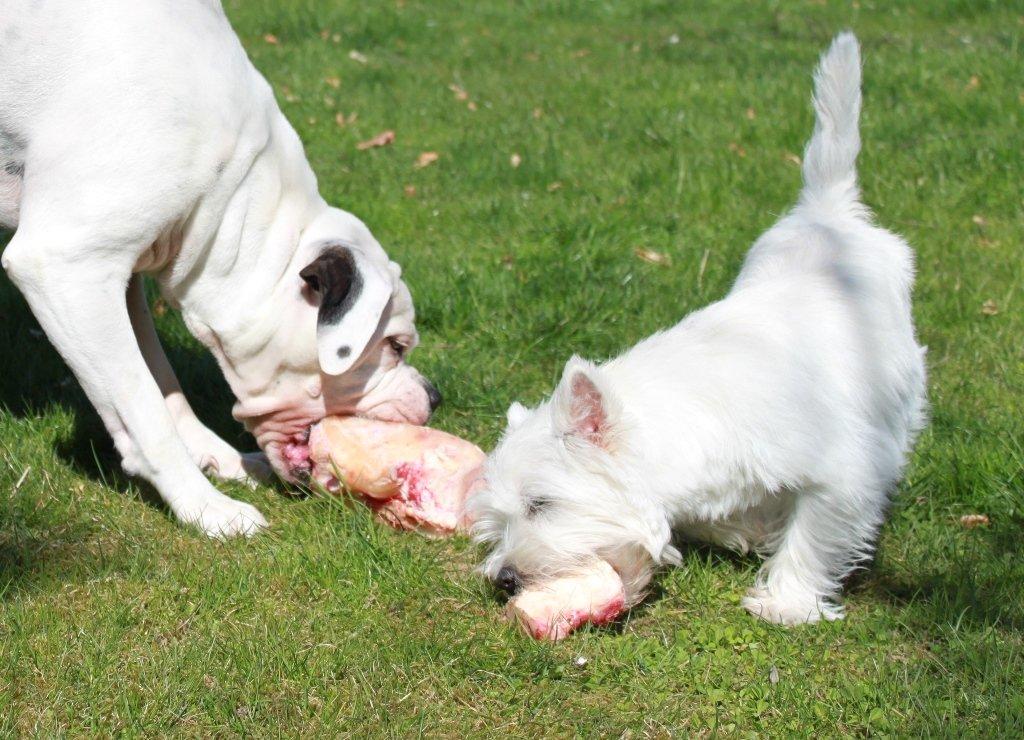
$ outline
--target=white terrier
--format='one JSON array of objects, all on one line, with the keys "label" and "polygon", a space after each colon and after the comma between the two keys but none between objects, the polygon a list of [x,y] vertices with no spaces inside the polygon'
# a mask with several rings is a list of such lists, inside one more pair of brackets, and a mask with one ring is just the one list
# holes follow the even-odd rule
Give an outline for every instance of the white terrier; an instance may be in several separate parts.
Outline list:
[{"label": "white terrier", "polygon": [[551,398],[532,411],[516,403],[508,411],[508,429],[486,464],[487,487],[471,503],[477,539],[494,547],[482,569],[501,588],[513,592],[523,584],[573,572],[600,558],[610,563],[624,580],[628,604],[637,603],[657,565],[680,563],[680,553],[671,543],[673,533],[747,552],[750,548],[768,557],[742,605],[755,616],[783,625],[842,618],[841,582],[855,566],[871,556],[889,496],[926,414],[924,349],[916,343],[911,311],[913,253],[901,238],[873,224],[856,186],[855,159],[859,150],[860,62],[856,37],[843,32],[822,58],[815,79],[815,128],[803,160],[804,187],[797,206],[754,244],[729,295],[600,366],[573,356]]}]

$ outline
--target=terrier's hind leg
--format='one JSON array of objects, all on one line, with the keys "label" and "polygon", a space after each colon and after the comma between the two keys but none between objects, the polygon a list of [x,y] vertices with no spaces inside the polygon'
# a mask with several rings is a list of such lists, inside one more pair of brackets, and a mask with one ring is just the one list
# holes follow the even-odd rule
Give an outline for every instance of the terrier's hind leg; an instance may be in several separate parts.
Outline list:
[{"label": "terrier's hind leg", "polygon": [[759,571],[755,584],[741,603],[752,614],[773,623],[791,625],[844,618],[843,606],[837,602],[842,580],[858,563],[870,556],[877,531],[882,521],[886,497],[884,490],[859,488],[856,494],[846,487],[820,487],[803,489],[797,494],[793,510],[780,534],[777,547]]}]

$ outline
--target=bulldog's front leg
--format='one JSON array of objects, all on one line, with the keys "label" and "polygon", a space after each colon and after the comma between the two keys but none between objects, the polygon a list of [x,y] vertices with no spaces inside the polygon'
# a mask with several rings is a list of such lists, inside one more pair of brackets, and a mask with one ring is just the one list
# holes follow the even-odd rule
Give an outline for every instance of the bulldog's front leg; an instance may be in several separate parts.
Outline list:
[{"label": "bulldog's front leg", "polygon": [[24,295],[41,326],[77,378],[111,434],[122,459],[125,471],[149,481],[180,520],[196,526],[210,536],[251,535],[268,523],[254,507],[231,499],[216,490],[197,467],[178,433],[162,395],[140,351],[127,310],[126,290],[135,253],[126,245],[96,245],[87,240],[81,245],[67,244],[69,236],[20,229],[3,253],[2,266]]},{"label": "bulldog's front leg", "polygon": [[183,393],[178,380],[167,358],[155,329],[145,296],[142,276],[137,274],[130,279],[127,294],[127,305],[132,326],[142,354],[159,388],[176,429],[187,449],[193,462],[205,473],[219,479],[239,481],[254,487],[257,482],[267,482],[275,478],[272,470],[263,453],[241,453],[208,428],[198,419]]}]

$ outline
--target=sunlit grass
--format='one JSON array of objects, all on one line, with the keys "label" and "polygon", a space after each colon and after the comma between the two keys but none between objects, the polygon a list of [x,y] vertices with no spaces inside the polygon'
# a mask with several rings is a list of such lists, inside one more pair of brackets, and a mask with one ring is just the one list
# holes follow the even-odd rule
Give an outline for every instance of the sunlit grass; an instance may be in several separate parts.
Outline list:
[{"label": "sunlit grass", "polygon": [[[1024,6],[1007,2],[516,2],[341,2],[234,0],[227,9],[242,39],[302,137],[325,196],[362,217],[404,270],[416,300],[423,345],[412,357],[447,397],[435,424],[488,445],[497,439],[509,401],[541,399],[571,353],[604,358],[725,293],[750,242],[794,201],[800,177],[795,161],[810,130],[810,74],[817,56],[837,29],[852,27],[865,47],[862,190],[883,224],[905,235],[920,255],[915,315],[930,356],[932,419],[895,500],[876,563],[849,584],[846,622],[786,631],[751,620],[737,604],[758,563],[700,548],[658,581],[652,597],[616,628],[586,631],[557,646],[530,642],[502,624],[500,604],[471,571],[480,554],[465,541],[435,542],[384,531],[364,511],[321,499],[292,499],[271,488],[222,488],[261,507],[273,524],[269,534],[248,542],[212,543],[175,524],[138,485],[122,477],[103,429],[9,282],[1,278],[0,472],[0,731],[19,734],[92,733],[443,735],[791,734],[1019,735],[1024,714],[1024,493],[1024,320],[1020,309],[1024,86],[1021,63]],[[230,417],[231,398],[213,363],[170,311],[158,320],[169,354],[203,419],[239,446],[252,446]],[[359,152],[354,145],[390,128],[398,138],[388,147]],[[966,530],[960,516],[986,513],[990,525]],[[667,255],[668,265],[638,260],[637,248]],[[425,150],[439,153],[433,165],[413,167]]]}]

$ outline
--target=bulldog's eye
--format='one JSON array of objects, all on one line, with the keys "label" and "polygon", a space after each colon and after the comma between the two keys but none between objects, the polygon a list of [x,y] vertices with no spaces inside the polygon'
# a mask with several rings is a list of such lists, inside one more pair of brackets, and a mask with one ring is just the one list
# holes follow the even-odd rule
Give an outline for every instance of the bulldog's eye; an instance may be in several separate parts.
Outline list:
[{"label": "bulldog's eye", "polygon": [[393,351],[397,354],[399,358],[403,357],[408,348],[408,346],[402,342],[398,337],[388,337],[387,340]]}]

